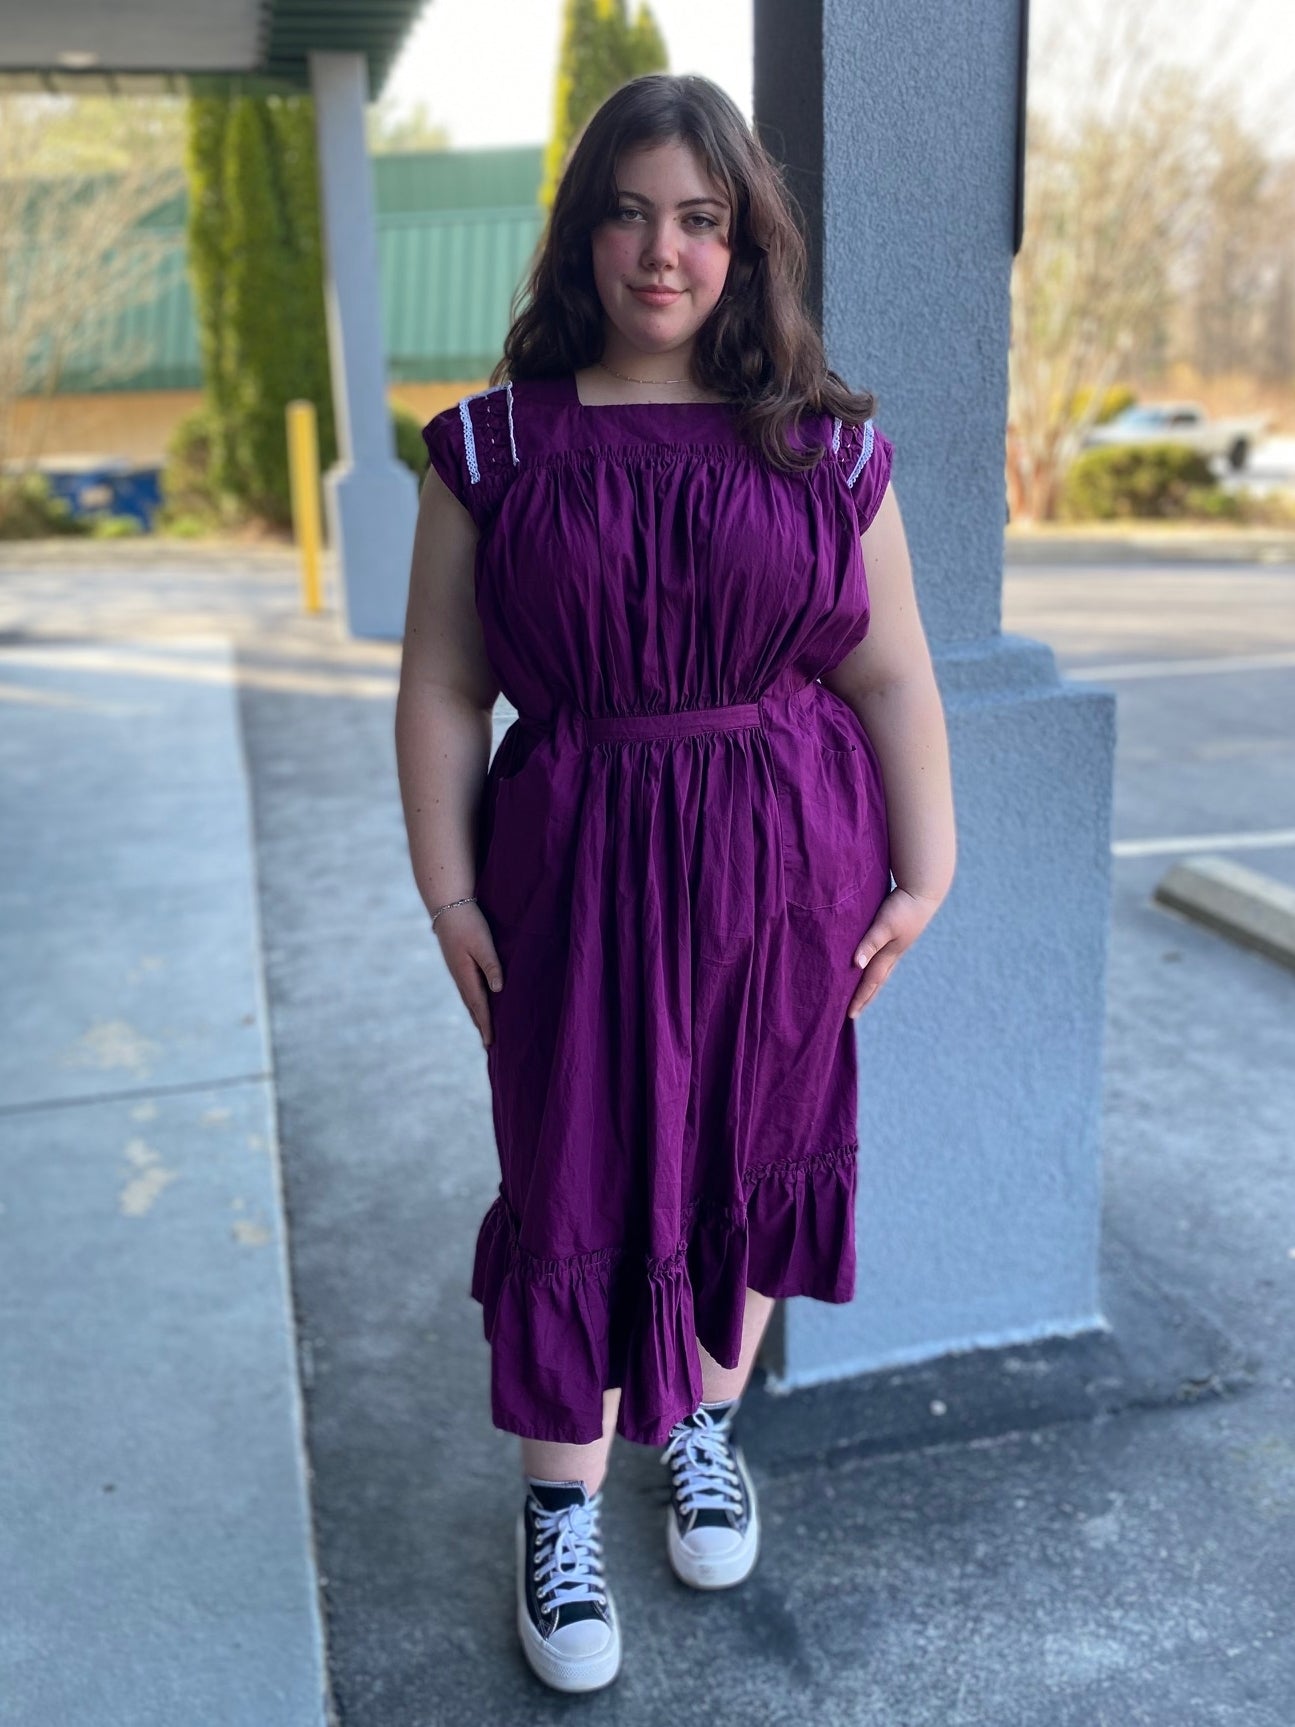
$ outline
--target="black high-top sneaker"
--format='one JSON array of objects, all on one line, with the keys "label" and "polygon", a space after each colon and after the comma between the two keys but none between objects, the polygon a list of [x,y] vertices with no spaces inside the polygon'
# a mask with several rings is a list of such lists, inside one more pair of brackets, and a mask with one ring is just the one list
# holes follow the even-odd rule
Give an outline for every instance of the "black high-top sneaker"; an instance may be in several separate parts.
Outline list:
[{"label": "black high-top sneaker", "polygon": [[528,1492],[517,1522],[517,1618],[520,1640],[528,1663],[541,1680],[560,1691],[573,1692],[593,1690],[612,1682],[619,1671],[622,1642],[614,1604],[604,1578],[600,1528],[601,1490],[590,1499],[583,1482],[548,1482],[527,1477]]},{"label": "black high-top sneaker", "polygon": [[732,1426],[739,1399],[702,1404],[695,1413],[674,1426],[660,1460],[671,1470],[671,1504],[667,1516],[667,1549],[671,1567],[682,1582],[699,1589],[721,1589],[743,1582],[755,1565],[759,1544],[759,1523],[755,1489],[740,1448],[732,1440]]}]

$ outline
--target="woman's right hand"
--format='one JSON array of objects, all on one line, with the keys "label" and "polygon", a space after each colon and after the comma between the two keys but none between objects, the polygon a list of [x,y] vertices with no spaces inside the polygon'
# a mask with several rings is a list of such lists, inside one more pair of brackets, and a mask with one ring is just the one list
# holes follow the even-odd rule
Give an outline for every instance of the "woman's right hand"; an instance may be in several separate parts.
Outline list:
[{"label": "woman's right hand", "polygon": [[488,992],[503,988],[503,973],[487,919],[476,902],[467,901],[448,908],[437,917],[434,933],[440,942],[445,962],[485,1046],[489,1047],[494,1038]]}]

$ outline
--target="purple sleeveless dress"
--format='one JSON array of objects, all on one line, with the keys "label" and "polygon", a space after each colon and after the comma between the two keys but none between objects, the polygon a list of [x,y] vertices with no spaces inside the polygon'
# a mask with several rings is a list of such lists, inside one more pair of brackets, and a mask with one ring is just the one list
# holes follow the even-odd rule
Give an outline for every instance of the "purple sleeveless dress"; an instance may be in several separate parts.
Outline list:
[{"label": "purple sleeveless dress", "polygon": [[495,1037],[486,1054],[502,1182],[478,1234],[471,1285],[491,1348],[492,1423],[510,1434],[581,1445],[601,1437],[603,1388],[621,1386],[618,1432],[655,1447],[702,1398],[698,1340],[725,1367],[738,1361],[745,1289],[844,1304],[854,1296],[857,1123],[856,1025],[845,1014],[859,974],[850,959],[891,885],[884,791],[876,751],[852,708],[816,681],[866,636],[870,608],[859,537],[875,516],[891,472],[892,445],[879,430],[812,415],[796,432],[801,446],[827,446],[823,461],[800,475],[777,471],[741,439],[728,403],[581,406],[572,375],[493,386],[437,414],[423,430],[433,466],[479,527],[474,592],[486,649],[501,689],[519,713],[490,761],[478,833],[475,893],[495,937],[505,986],[489,998]]}]

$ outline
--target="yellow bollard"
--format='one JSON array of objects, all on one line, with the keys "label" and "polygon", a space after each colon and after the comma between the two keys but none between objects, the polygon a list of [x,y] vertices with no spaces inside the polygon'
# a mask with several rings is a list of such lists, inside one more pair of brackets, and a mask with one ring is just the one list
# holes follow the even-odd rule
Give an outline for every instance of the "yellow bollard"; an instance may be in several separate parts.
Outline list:
[{"label": "yellow bollard", "polygon": [[291,507],[295,539],[301,555],[303,607],[309,615],[322,611],[320,491],[316,409],[312,401],[296,399],[287,405],[286,414],[289,461]]}]

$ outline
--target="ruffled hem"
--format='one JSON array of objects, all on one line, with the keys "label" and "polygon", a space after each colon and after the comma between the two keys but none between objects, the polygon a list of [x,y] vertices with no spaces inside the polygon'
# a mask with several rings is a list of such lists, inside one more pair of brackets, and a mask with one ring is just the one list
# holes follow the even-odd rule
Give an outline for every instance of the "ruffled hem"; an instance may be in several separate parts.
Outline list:
[{"label": "ruffled hem", "polygon": [[698,1341],[725,1367],[738,1362],[746,1288],[776,1298],[800,1295],[832,1303],[846,1303],[854,1297],[857,1141],[809,1157],[768,1162],[745,1173],[743,1203],[695,1202],[689,1210],[684,1237],[670,1256],[656,1258],[618,1247],[564,1258],[540,1258],[521,1247],[516,1216],[501,1188],[479,1227],[470,1293],[482,1305],[485,1335],[492,1348],[492,1417],[495,1427],[528,1438],[576,1445],[601,1438],[603,1390],[621,1386],[617,1431],[630,1442],[660,1447],[675,1423],[694,1411],[703,1396]]}]

